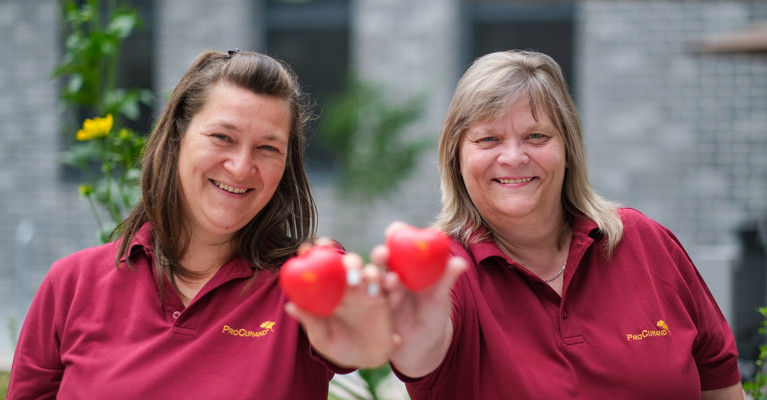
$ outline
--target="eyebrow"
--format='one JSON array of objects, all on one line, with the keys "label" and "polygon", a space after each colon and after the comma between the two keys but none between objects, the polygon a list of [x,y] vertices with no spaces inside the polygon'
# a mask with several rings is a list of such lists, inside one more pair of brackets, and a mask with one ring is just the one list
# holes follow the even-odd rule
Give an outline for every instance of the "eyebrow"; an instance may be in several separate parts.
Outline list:
[{"label": "eyebrow", "polygon": [[[234,124],[224,120],[216,120],[207,126],[219,127],[228,130],[240,132],[242,130]],[[288,132],[288,139],[284,140],[281,136],[273,133],[269,133],[265,135],[264,139],[273,142],[277,142],[287,144],[290,139],[290,132]]]},{"label": "eyebrow", "polygon": [[240,131],[240,129],[235,125],[229,122],[222,120],[216,120],[211,123],[207,125],[209,126],[220,127],[225,129],[227,130]]},{"label": "eyebrow", "polygon": [[285,144],[289,144],[288,143],[290,139],[290,135],[289,133],[288,138],[289,139],[285,140],[280,136],[276,134],[268,134],[264,137],[266,141],[276,142]]}]

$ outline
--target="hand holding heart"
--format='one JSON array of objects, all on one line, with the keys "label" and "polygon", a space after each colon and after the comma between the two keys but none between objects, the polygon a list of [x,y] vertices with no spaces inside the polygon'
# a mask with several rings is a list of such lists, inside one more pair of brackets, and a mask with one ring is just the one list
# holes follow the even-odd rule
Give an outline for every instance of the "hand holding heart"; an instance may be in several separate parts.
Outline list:
[{"label": "hand holding heart", "polygon": [[[280,270],[280,283],[287,296],[300,307],[318,316],[330,316],[342,299],[346,285],[347,272],[342,261],[343,257],[341,253],[329,245],[315,246],[288,260]],[[449,256],[449,240],[444,233],[430,228],[420,229],[404,224],[397,224],[395,229],[391,229],[386,240],[386,245],[389,250],[388,264],[391,270],[397,273],[404,285],[414,291],[420,291],[434,284],[443,275]]]},{"label": "hand holding heart", "polygon": [[[392,317],[392,321],[398,344],[389,360],[405,375],[415,377],[422,376],[433,370],[440,364],[446,353],[452,337],[451,304],[450,290],[455,282],[468,266],[464,259],[441,253],[444,246],[450,246],[442,242],[443,237],[422,229],[418,237],[429,243],[428,250],[434,252],[433,260],[437,258],[443,260],[441,266],[427,262],[413,262],[418,256],[411,258],[405,272],[399,273],[404,270],[395,266],[407,246],[399,246],[398,242],[413,228],[396,221],[388,227],[386,245],[378,246],[371,251],[371,261],[379,265],[389,265],[391,271],[385,275],[383,284]],[[409,274],[414,274],[418,277],[413,279]]]},{"label": "hand holding heart", "polygon": [[386,240],[386,246],[389,251],[388,265],[391,270],[398,274],[400,279],[406,287],[413,291],[420,291],[434,284],[443,275],[449,256],[449,239],[445,233],[430,228],[420,229],[404,224],[392,226]]},{"label": "hand holding heart", "polygon": [[280,270],[280,283],[288,298],[305,310],[320,316],[330,316],[342,299],[346,286],[346,270],[343,263],[343,256],[338,250],[326,245],[319,245],[312,248],[288,260]]},{"label": "hand holding heart", "polygon": [[[286,305],[286,312],[297,319],[302,324],[313,347],[321,354],[338,365],[356,368],[379,366],[388,360],[397,361],[399,365],[408,366],[411,359],[440,361],[450,337],[446,332],[450,327],[450,289],[457,278],[466,269],[466,262],[449,255],[449,239],[441,232],[430,229],[419,229],[400,223],[394,223],[387,230],[386,245],[377,246],[371,253],[372,262],[380,266],[389,266],[389,271],[383,276],[383,269],[372,265],[363,266],[363,259],[355,254],[341,255],[337,249],[325,246],[306,247],[284,265],[280,273],[280,284],[291,302]],[[419,376],[411,369],[407,369],[408,376]],[[423,357],[424,353],[437,355]]]},{"label": "hand holding heart", "polygon": [[391,317],[385,297],[381,295],[381,274],[379,269],[371,265],[363,266],[364,262],[360,256],[353,253],[341,254],[337,248],[320,245],[307,245],[299,249],[299,254],[284,265],[280,273],[280,282],[290,302],[285,306],[285,311],[301,323],[313,348],[327,359],[340,366],[354,368],[371,368],[384,364],[394,349],[394,341]]}]

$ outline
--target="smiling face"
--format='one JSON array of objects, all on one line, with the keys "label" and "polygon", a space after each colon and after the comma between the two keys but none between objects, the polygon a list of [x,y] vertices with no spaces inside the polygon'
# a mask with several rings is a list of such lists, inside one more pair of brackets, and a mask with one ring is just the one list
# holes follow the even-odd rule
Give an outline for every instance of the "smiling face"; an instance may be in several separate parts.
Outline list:
[{"label": "smiling face", "polygon": [[228,84],[218,84],[210,90],[204,106],[193,118],[180,143],[178,168],[183,219],[193,236],[204,236],[219,242],[226,242],[260,212],[273,196],[285,170],[290,131],[289,105],[284,100],[257,94],[245,89]]},{"label": "smiling face", "polygon": [[498,119],[477,122],[469,126],[460,143],[460,170],[467,191],[473,203],[485,221],[493,228],[502,224],[514,222],[536,223],[562,217],[561,195],[566,167],[566,160],[564,138],[545,113],[540,111],[537,122],[527,101],[518,101]]}]

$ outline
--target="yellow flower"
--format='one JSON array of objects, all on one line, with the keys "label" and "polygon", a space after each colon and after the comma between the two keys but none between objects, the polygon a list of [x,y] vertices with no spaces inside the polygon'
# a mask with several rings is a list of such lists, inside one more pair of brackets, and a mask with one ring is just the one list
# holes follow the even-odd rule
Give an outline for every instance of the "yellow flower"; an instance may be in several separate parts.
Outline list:
[{"label": "yellow flower", "polygon": [[97,117],[93,119],[86,119],[83,124],[83,128],[77,132],[77,140],[81,141],[85,141],[107,136],[111,130],[113,125],[113,118],[111,114],[109,114],[104,118]]},{"label": "yellow flower", "polygon": [[91,185],[87,184],[84,184],[79,186],[79,190],[82,195],[86,197],[92,194],[93,192],[93,188]]}]

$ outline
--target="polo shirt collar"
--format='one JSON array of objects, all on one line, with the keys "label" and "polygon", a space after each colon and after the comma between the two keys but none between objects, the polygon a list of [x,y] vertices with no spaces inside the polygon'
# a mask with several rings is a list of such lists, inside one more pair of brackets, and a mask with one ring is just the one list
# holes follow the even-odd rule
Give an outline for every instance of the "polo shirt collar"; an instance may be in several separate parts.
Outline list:
[{"label": "polo shirt collar", "polygon": [[[129,253],[131,257],[135,257],[141,250],[151,260],[153,260],[153,255],[154,235],[152,223],[146,221],[133,238],[131,242]],[[239,278],[249,277],[253,275],[255,268],[244,258],[235,256],[234,258],[225,263],[221,269],[216,275],[216,280],[225,280]],[[121,255],[120,259],[120,263],[125,263],[125,255]]]},{"label": "polo shirt collar", "polygon": [[[143,250],[148,257],[152,258],[152,251],[154,239],[152,225],[150,222],[145,222],[132,239],[130,246],[129,254],[131,258],[134,257],[139,250]],[[125,253],[120,256],[120,264],[124,263],[126,259]]]},{"label": "polo shirt collar", "polygon": [[[471,254],[478,264],[484,267],[491,267],[496,265],[500,262],[504,263],[509,258],[499,247],[491,237],[483,241],[470,243],[467,247],[468,252]],[[589,246],[593,243],[602,240],[604,236],[595,222],[582,216],[574,216],[573,237],[573,242],[571,242],[571,248],[575,245],[579,247],[579,250]],[[487,232],[487,227],[481,227],[472,237],[478,236]]]}]

